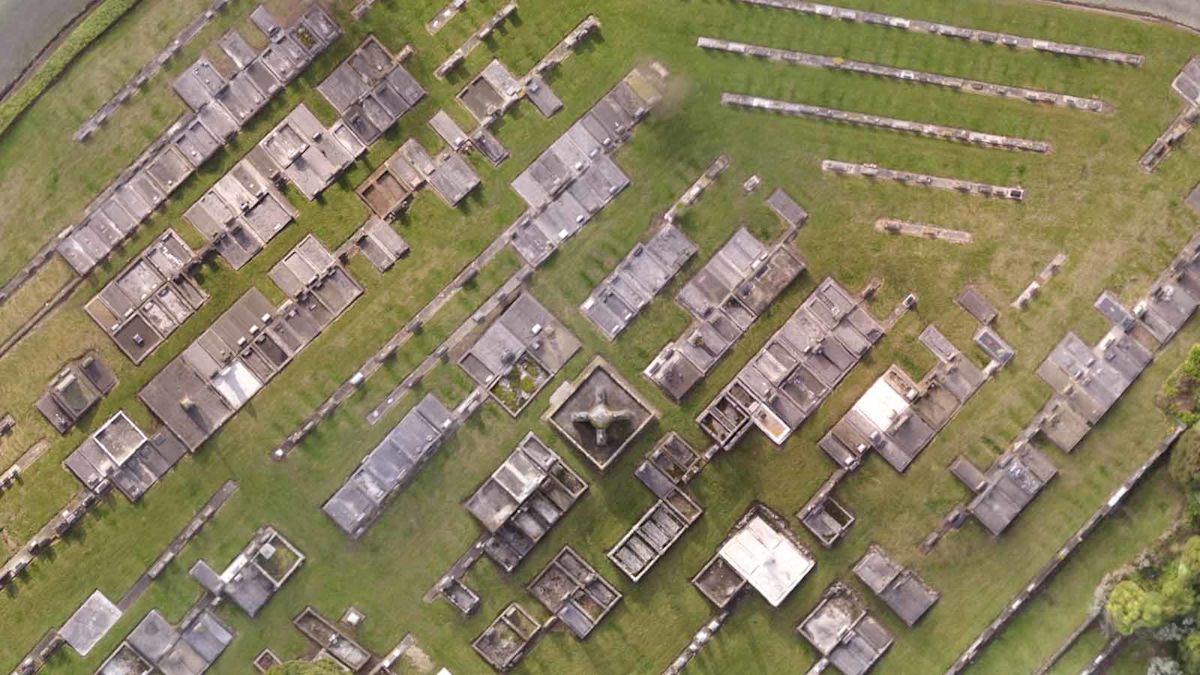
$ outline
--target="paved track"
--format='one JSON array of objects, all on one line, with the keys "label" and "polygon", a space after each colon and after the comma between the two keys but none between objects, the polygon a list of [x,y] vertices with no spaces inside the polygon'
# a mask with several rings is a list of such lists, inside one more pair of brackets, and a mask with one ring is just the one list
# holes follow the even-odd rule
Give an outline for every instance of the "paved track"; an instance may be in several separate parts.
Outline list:
[{"label": "paved track", "polygon": [[1200,3],[1195,0],[1046,0],[1055,3],[1087,6],[1116,11],[1140,13],[1178,23],[1196,30],[1200,31]]}]

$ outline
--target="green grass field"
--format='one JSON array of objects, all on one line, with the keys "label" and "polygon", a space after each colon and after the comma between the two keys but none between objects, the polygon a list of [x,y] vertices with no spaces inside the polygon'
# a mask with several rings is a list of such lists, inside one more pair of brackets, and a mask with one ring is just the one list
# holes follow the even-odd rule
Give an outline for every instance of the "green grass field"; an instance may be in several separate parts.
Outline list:
[{"label": "green grass field", "polygon": [[[50,672],[91,672],[151,607],[177,621],[198,593],[185,571],[199,557],[224,566],[259,525],[274,524],[309,556],[305,566],[253,622],[229,606],[220,611],[240,635],[216,664],[216,672],[243,672],[263,647],[288,658],[307,649],[289,620],[310,603],[335,620],[352,603],[367,615],[360,641],[382,655],[409,631],[433,661],[459,674],[486,671],[468,643],[513,599],[545,617],[523,586],[568,542],[626,595],[620,606],[585,644],[557,631],[544,637],[517,670],[530,673],[659,673],[711,611],[688,582],[753,499],[789,516],[818,558],[818,568],[778,610],[751,596],[690,667],[698,673],[803,672],[816,656],[792,628],[875,541],[942,591],[941,603],[912,631],[872,599],[872,607],[898,638],[878,672],[918,674],[942,671],[1158,442],[1170,425],[1153,404],[1154,393],[1200,334],[1200,323],[1189,326],[1072,455],[1046,449],[1061,474],[1004,536],[994,539],[972,522],[923,557],[915,546],[966,493],[944,467],[959,453],[985,464],[1003,450],[1050,393],[1032,371],[1067,329],[1096,341],[1105,325],[1090,303],[1104,287],[1134,299],[1192,235],[1197,219],[1182,203],[1200,164],[1195,142],[1183,145],[1153,176],[1140,173],[1135,160],[1180,108],[1167,84],[1195,47],[1196,36],[1160,26],[1018,0],[845,0],[845,5],[1146,54],[1146,66],[1134,69],[790,15],[717,0],[525,0],[514,23],[476,51],[455,80],[438,82],[431,70],[497,7],[474,2],[435,37],[422,26],[442,5],[431,0],[382,0],[357,22],[344,1],[332,8],[345,34],[173,199],[129,245],[0,362],[0,412],[11,411],[19,424],[0,444],[0,467],[43,436],[54,445],[17,488],[0,496],[0,556],[15,551],[78,487],[58,463],[97,424],[122,407],[147,427],[151,417],[133,395],[251,285],[279,297],[264,273],[309,231],[333,248],[357,228],[367,213],[352,188],[410,135],[437,147],[426,120],[440,107],[467,125],[452,95],[494,55],[522,73],[590,11],[604,26],[550,81],[567,108],[548,121],[524,102],[495,131],[513,156],[497,170],[473,156],[484,186],[456,211],[424,192],[397,225],[413,252],[383,276],[357,258],[350,271],[368,289],[361,299],[193,457],[185,460],[138,504],[106,504],[0,597],[0,668],[10,668],[48,627],[62,623],[94,587],[118,598],[224,479],[238,479],[240,491],[86,660],[60,650]],[[651,57],[673,71],[674,92],[615,157],[634,184],[533,276],[532,291],[584,341],[584,349],[516,421],[491,402],[452,437],[360,542],[350,542],[318,511],[319,506],[416,398],[411,396],[373,428],[364,415],[518,266],[516,254],[504,253],[283,464],[269,461],[270,450],[521,212],[508,182],[626,72]],[[170,226],[200,244],[181,213],[299,101],[328,123],[334,113],[313,87],[370,32],[394,49],[413,43],[412,71],[431,94],[315,203],[288,191],[301,216],[239,273],[213,263],[199,277],[212,300],[139,367],[133,367],[82,312],[82,305],[157,233]],[[704,442],[692,419],[826,274],[855,289],[877,275],[884,284],[871,309],[882,318],[910,290],[921,301],[781,450],[756,433],[705,470],[689,489],[707,512],[640,584],[630,584],[603,556],[653,500],[631,473],[638,460],[667,429]],[[0,278],[17,269],[184,108],[169,90],[170,78],[233,24],[250,36],[248,0],[237,0],[84,146],[69,140],[78,125],[207,1],[141,2],[92,47],[0,139]],[[931,321],[966,351],[974,324],[951,300],[969,282],[1004,310],[997,329],[1017,348],[1017,360],[985,386],[902,477],[872,457],[835,495],[859,518],[846,539],[825,551],[791,517],[833,469],[814,442],[892,362],[919,376],[933,361],[915,337]],[[796,244],[810,267],[682,406],[673,405],[638,373],[688,322],[672,294],[741,223],[767,238],[781,229],[762,201],[774,186],[784,186],[812,215]],[[425,605],[420,597],[479,533],[460,503],[530,429],[552,444],[592,485],[590,492],[510,578],[481,561],[467,579],[485,600],[478,615],[465,620],[444,601]],[[1164,470],[1157,470],[980,659],[976,672],[1004,674],[1033,670],[1084,617],[1099,579],[1154,539],[1173,518],[1179,501]],[[734,160],[730,171],[680,221],[701,252],[614,344],[602,338],[575,308],[665,208],[722,151]],[[558,382],[576,376],[595,353],[608,358],[664,415],[604,476],[597,473],[538,420]],[[1102,98],[1117,110],[1101,115],[966,95],[913,85],[703,53],[693,45],[700,34]],[[1056,150],[1047,157],[988,150],[881,132],[721,108],[724,90],[1052,141]],[[59,439],[31,405],[65,359],[99,349],[122,380],[79,430]],[[826,157],[1027,188],[1028,201],[1018,204],[821,174]],[[871,223],[885,215],[973,231],[976,242],[966,248],[878,234]],[[56,262],[0,311],[0,336],[9,334],[68,277]],[[1071,259],[1028,310],[1016,314],[1006,306],[1059,250]],[[422,385],[452,402],[470,390],[457,366],[441,366]],[[1102,643],[1089,634],[1063,665],[1084,663]],[[757,172],[764,189],[746,196],[740,182]],[[1147,654],[1130,652],[1119,665],[1134,673]]]}]

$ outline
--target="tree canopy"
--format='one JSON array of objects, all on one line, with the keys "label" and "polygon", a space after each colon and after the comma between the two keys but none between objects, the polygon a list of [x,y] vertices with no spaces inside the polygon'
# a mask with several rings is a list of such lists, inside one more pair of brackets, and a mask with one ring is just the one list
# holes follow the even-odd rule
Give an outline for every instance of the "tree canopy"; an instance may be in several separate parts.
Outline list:
[{"label": "tree canopy", "polygon": [[1195,487],[1200,486],[1200,430],[1194,427],[1187,430],[1177,441],[1171,452],[1169,467],[1172,478],[1183,487]]}]

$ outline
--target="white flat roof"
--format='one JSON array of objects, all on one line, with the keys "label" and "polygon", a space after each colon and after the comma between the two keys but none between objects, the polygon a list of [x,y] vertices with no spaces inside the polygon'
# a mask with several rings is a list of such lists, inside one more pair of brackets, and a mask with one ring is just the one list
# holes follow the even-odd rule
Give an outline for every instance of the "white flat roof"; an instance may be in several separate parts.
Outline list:
[{"label": "white flat roof", "polygon": [[718,554],[723,559],[773,606],[777,608],[815,565],[815,561],[790,540],[775,530],[760,516],[754,516],[744,528],[735,534],[723,545]]},{"label": "white flat roof", "polygon": [[879,377],[856,403],[853,408],[862,415],[882,432],[888,431],[896,420],[911,407],[908,401],[890,385],[884,377]]},{"label": "white flat roof", "polygon": [[246,403],[262,387],[262,383],[254,374],[241,360],[237,358],[229,366],[212,378],[213,386],[235,411]]}]

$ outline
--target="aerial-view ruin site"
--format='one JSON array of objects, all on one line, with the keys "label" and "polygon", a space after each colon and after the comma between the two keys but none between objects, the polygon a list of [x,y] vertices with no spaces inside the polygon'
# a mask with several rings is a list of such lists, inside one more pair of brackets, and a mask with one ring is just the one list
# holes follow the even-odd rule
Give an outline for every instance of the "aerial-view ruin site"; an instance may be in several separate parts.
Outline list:
[{"label": "aerial-view ruin site", "polygon": [[52,674],[695,675],[1200,675],[1200,228],[1200,0],[620,0],[0,0],[0,674]]}]

